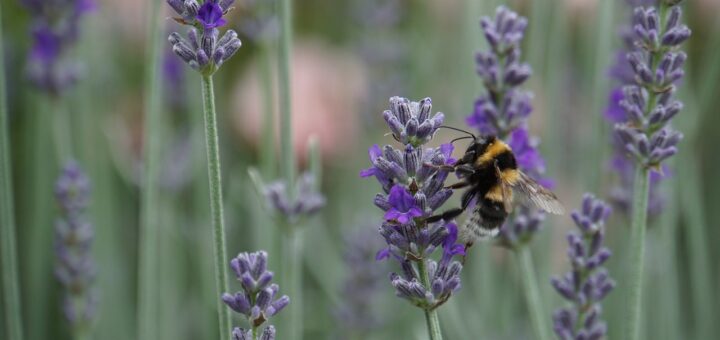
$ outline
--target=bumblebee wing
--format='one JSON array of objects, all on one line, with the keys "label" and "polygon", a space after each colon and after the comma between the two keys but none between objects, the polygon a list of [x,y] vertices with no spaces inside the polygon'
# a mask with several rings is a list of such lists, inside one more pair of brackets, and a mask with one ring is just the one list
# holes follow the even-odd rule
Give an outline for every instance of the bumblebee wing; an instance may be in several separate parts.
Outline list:
[{"label": "bumblebee wing", "polygon": [[565,210],[562,204],[560,203],[555,194],[538,183],[527,175],[520,171],[518,171],[518,176],[512,185],[513,189],[539,208],[549,213],[559,215],[564,214]]}]

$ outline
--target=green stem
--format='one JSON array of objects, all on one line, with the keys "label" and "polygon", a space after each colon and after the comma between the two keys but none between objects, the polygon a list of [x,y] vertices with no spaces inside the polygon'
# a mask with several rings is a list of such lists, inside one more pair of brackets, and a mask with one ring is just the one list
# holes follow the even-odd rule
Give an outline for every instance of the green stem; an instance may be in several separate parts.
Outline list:
[{"label": "green stem", "polygon": [[542,301],[540,295],[533,262],[530,250],[527,246],[521,246],[516,250],[516,254],[520,263],[523,278],[522,281],[531,321],[537,338],[541,340],[550,340],[551,338],[548,327],[549,319],[545,315]]},{"label": "green stem", "polygon": [[290,71],[292,40],[292,0],[280,0],[280,10],[281,28],[279,54],[279,95],[281,115],[281,133],[280,138],[281,142],[282,174],[287,183],[287,187],[290,191],[294,186],[295,164],[295,156],[293,150],[292,112],[291,81],[291,71]]},{"label": "green stem", "polygon": [[632,340],[638,340],[640,335],[642,303],[642,294],[644,270],[645,236],[646,232],[647,216],[647,210],[649,190],[649,173],[648,169],[642,166],[637,166],[634,183],[633,194],[632,217],[631,228],[629,268],[628,277],[628,292],[626,313],[628,313],[627,322],[623,339]]},{"label": "green stem", "polygon": [[[437,309],[425,309],[425,317],[429,335],[431,340],[442,340],[442,335],[438,313]],[[429,275],[427,268],[427,259],[423,259],[418,262],[418,269],[421,282],[428,290],[431,285]]]},{"label": "green stem", "polygon": [[[219,144],[212,75],[202,75],[202,88],[206,135],[206,140],[210,197],[210,204],[213,230],[215,267],[217,295],[218,297],[225,292],[228,292],[227,285],[227,265],[224,221],[223,216],[223,206]],[[217,299],[221,339],[228,339],[230,332],[230,313],[219,298]]]},{"label": "green stem", "polygon": [[272,52],[268,43],[261,45],[260,50],[259,67],[260,77],[261,93],[263,104],[262,133],[262,139],[260,147],[260,169],[266,178],[275,178],[275,134],[274,103],[271,58]]},{"label": "green stem", "polygon": [[[2,24],[0,19],[0,249],[0,256],[2,260],[2,296],[4,308],[3,312],[5,320],[5,333],[8,340],[19,340],[23,338],[22,329],[20,295],[17,262],[14,208],[11,170],[9,140],[9,128],[6,91],[5,84],[4,58]],[[0,5],[0,18],[3,12]]]},{"label": "green stem", "polygon": [[70,119],[71,119],[69,113],[62,100],[57,97],[51,97],[51,107],[53,108],[53,112],[47,112],[52,115],[54,119],[53,130],[58,161],[61,168],[65,162],[73,158],[72,145],[72,137],[70,126],[72,125]]},{"label": "green stem", "polygon": [[158,284],[159,250],[159,240],[158,236],[160,225],[159,208],[157,204],[159,199],[159,187],[158,183],[162,133],[160,102],[161,86],[159,72],[160,55],[162,46],[161,39],[161,24],[157,19],[160,12],[160,1],[151,1],[147,3],[149,7],[148,27],[149,31],[148,50],[146,57],[148,68],[145,72],[145,94],[144,103],[145,125],[145,141],[144,178],[140,216],[141,222],[140,236],[138,289],[138,338],[142,340],[150,340],[159,338],[159,288]]},{"label": "green stem", "polygon": [[282,251],[284,252],[282,262],[282,272],[286,274],[288,289],[287,293],[291,300],[287,317],[287,329],[282,330],[286,335],[282,338],[293,339],[302,339],[303,335],[302,318],[303,312],[302,308],[303,304],[302,287],[302,268],[303,264],[302,257],[302,239],[301,230],[297,230],[286,222],[282,222],[286,224],[284,229]]}]

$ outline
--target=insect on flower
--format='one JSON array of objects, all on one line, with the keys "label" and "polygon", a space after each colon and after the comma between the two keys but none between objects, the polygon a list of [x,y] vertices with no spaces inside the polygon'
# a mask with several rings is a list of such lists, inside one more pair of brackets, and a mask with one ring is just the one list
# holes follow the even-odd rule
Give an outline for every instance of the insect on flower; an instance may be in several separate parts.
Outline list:
[{"label": "insect on flower", "polygon": [[469,208],[472,202],[477,200],[473,211],[459,231],[459,241],[471,246],[475,241],[496,237],[508,214],[512,213],[514,192],[539,208],[553,214],[564,214],[564,209],[556,195],[519,170],[515,156],[510,146],[493,135],[478,137],[471,133],[457,128],[443,126],[441,127],[466,133],[468,136],[456,138],[451,143],[459,140],[472,139],[464,155],[453,165],[440,165],[425,164],[425,166],[436,167],[456,173],[461,181],[446,187],[452,189],[468,188],[462,196],[461,206],[427,218],[428,222],[453,219]]}]

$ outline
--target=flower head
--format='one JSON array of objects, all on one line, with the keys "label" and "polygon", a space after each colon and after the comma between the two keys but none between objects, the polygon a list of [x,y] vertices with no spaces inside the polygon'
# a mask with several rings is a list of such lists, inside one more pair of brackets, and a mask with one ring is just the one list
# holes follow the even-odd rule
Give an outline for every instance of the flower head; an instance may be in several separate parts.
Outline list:
[{"label": "flower head", "polygon": [[384,111],[383,116],[391,130],[394,138],[401,143],[405,144],[409,144],[415,147],[427,143],[442,124],[444,120],[444,114],[438,112],[432,116],[432,100],[428,98],[423,99],[419,102],[411,102],[407,98],[397,97],[392,97],[390,100],[390,110]]},{"label": "flower head", "polygon": [[[192,68],[204,74],[211,75],[226,61],[234,55],[241,46],[241,42],[235,30],[228,30],[221,37],[218,28],[226,24],[224,16],[234,0],[207,0],[200,6],[196,0],[168,0],[168,4],[182,17],[175,19],[179,23],[189,26],[186,39],[176,32],[170,34],[169,41],[173,47],[173,52],[177,55]],[[199,32],[198,27],[202,28]]]},{"label": "flower head", "polygon": [[[393,258],[402,266],[404,275],[391,274],[391,283],[395,288],[398,296],[407,299],[415,305],[427,310],[436,308],[445,302],[460,286],[459,272],[462,267],[453,257],[464,255],[464,247],[457,244],[458,232],[455,224],[442,221],[430,224],[426,221],[452,194],[452,190],[444,187],[449,172],[444,167],[454,164],[456,160],[452,157],[453,145],[445,144],[435,148],[424,147],[441,125],[444,118],[440,112],[431,117],[431,99],[427,98],[415,103],[405,98],[391,97],[390,110],[386,110],[383,114],[395,140],[403,145],[400,149],[387,145],[382,148],[376,145],[370,148],[369,155],[373,167],[360,171],[361,177],[375,177],[382,186],[383,192],[375,195],[374,204],[384,211],[384,221],[379,229],[388,246],[376,254],[376,260]],[[431,286],[424,286],[414,267],[427,265]],[[440,263],[430,259],[438,247],[443,249]]]},{"label": "flower head", "polygon": [[91,248],[94,237],[94,228],[85,214],[90,199],[90,181],[77,163],[71,161],[65,165],[56,183],[55,197],[61,212],[55,223],[55,237],[54,246],[56,258],[55,276],[64,288],[64,315],[73,328],[85,328],[94,320],[97,303],[97,293],[93,287],[96,274],[96,268],[91,252]]},{"label": "flower head", "polygon": [[315,177],[309,172],[301,175],[298,180],[294,191],[295,197],[290,196],[291,194],[287,189],[287,184],[283,181],[278,181],[267,184],[264,189],[264,194],[270,207],[281,216],[291,221],[294,221],[303,216],[309,216],[318,212],[326,203],[325,197],[315,189]]},{"label": "flower head", "polygon": [[67,58],[67,53],[77,41],[79,33],[80,18],[95,8],[94,2],[87,0],[60,0],[56,1],[22,0],[22,4],[27,8],[31,16],[32,27],[31,32],[33,41],[28,60],[28,72],[31,82],[40,89],[51,95],[57,95],[74,84],[80,76],[81,65],[77,60]]},{"label": "flower head", "polygon": [[624,120],[615,124],[615,133],[622,146],[622,151],[636,162],[638,166],[659,170],[662,162],[677,153],[677,146],[683,135],[671,128],[670,123],[673,117],[679,113],[683,104],[673,98],[676,88],[676,84],[684,75],[683,67],[687,57],[684,52],[678,51],[679,45],[689,38],[691,33],[690,29],[680,22],[681,9],[675,5],[663,4],[670,9],[664,13],[665,17],[661,19],[656,7],[636,7],[633,14],[633,33],[631,37],[634,47],[625,54],[627,62],[634,73],[634,81],[625,84],[622,90],[622,99],[618,102],[626,116]]},{"label": "flower head", "polygon": [[[273,273],[267,270],[267,253],[263,251],[252,253],[241,253],[235,258],[231,260],[230,265],[241,284],[242,290],[234,294],[224,293],[222,299],[228,307],[245,316],[253,329],[258,327],[287,306],[291,299],[286,295],[276,298],[280,287],[276,284],[272,283]],[[237,327],[233,332],[233,336],[242,336],[245,331]],[[273,336],[275,329],[271,329]]]},{"label": "flower head", "polygon": [[604,337],[607,329],[605,323],[600,320],[601,309],[601,302],[615,286],[615,282],[610,278],[606,269],[601,266],[612,256],[610,250],[603,245],[605,231],[604,224],[610,213],[610,209],[608,205],[588,193],[583,197],[582,210],[573,212],[571,216],[579,232],[570,232],[567,238],[569,247],[567,253],[572,270],[561,277],[553,277],[551,282],[556,291],[572,305],[559,309],[554,314],[555,331],[560,339],[584,339],[589,338],[598,339]]}]

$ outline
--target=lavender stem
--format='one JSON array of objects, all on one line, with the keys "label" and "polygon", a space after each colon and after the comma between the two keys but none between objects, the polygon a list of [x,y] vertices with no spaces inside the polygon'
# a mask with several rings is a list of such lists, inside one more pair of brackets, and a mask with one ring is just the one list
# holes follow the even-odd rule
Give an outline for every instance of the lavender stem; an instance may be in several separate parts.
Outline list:
[{"label": "lavender stem", "polygon": [[54,142],[58,159],[60,163],[73,158],[72,145],[72,139],[70,131],[71,122],[70,121],[70,114],[60,98],[54,96],[46,100],[51,100],[51,105],[54,109],[52,113],[54,117],[53,132],[55,140]]},{"label": "lavender stem", "polygon": [[545,316],[543,305],[538,288],[535,269],[532,260],[532,255],[528,246],[526,245],[517,248],[515,252],[521,267],[523,287],[525,291],[525,295],[528,306],[530,317],[535,333],[537,339],[542,340],[548,340],[552,339],[549,332],[547,325],[549,318]]},{"label": "lavender stem", "polygon": [[[5,79],[2,24],[0,19],[0,237],[2,265],[2,285],[3,289],[2,296],[4,303],[5,334],[9,340],[19,340],[23,339],[22,328],[22,319],[17,262],[14,209],[13,204],[13,194],[11,176],[7,101]],[[0,17],[2,17],[2,10],[0,5]]]},{"label": "lavender stem", "polygon": [[627,311],[628,315],[624,339],[635,340],[639,339],[640,335],[640,317],[642,310],[642,291],[644,271],[645,236],[646,232],[647,216],[647,209],[649,193],[649,173],[648,169],[642,166],[638,166],[636,170],[633,192],[632,218],[630,246],[628,297],[627,301],[628,305]]},{"label": "lavender stem", "polygon": [[[291,60],[293,27],[292,12],[293,0],[279,0],[280,33],[279,56],[279,97],[281,117],[280,121],[281,161],[281,173],[288,189],[288,196],[293,199],[297,193],[294,192],[295,158],[293,147],[292,114],[291,73]],[[290,289],[289,293],[295,301],[290,308],[288,327],[286,331],[290,340],[301,340],[303,336],[302,331],[302,283],[301,279],[302,267],[302,241],[298,232],[293,230],[292,226],[286,225],[284,238],[289,247],[285,252],[281,262],[286,265],[281,269],[287,276]]]},{"label": "lavender stem", "polygon": [[[214,245],[214,251],[216,286],[218,296],[228,291],[227,282],[227,271],[226,266],[227,262],[225,246],[225,232],[223,216],[223,206],[219,144],[212,75],[202,74],[202,88],[206,135],[206,139],[210,200]],[[229,311],[220,300],[218,304],[219,324],[221,339],[228,339],[228,331],[231,327]]]},{"label": "lavender stem", "polygon": [[[425,309],[425,317],[428,329],[430,340],[442,340],[442,336],[439,318],[437,309]],[[429,275],[427,269],[427,259],[423,259],[417,262],[418,271],[421,282],[424,287],[431,287]]]},{"label": "lavender stem", "polygon": [[160,1],[150,1],[147,6],[150,14],[148,18],[149,36],[147,58],[148,68],[145,72],[145,161],[145,175],[142,196],[140,240],[139,265],[138,320],[138,339],[143,340],[157,339],[160,335],[158,327],[159,321],[158,302],[159,291],[157,274],[159,265],[158,247],[159,241],[158,231],[159,227],[159,191],[158,180],[159,176],[160,142],[161,138],[160,105],[161,84],[158,72],[160,60],[161,46],[161,24],[157,19],[160,12]]}]

